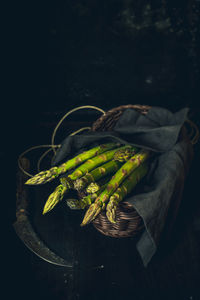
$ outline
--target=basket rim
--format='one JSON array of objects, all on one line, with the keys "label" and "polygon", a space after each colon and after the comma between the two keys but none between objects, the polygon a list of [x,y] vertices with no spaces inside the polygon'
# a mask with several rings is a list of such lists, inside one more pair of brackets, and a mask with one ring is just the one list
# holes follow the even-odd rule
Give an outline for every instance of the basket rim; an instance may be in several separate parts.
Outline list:
[{"label": "basket rim", "polygon": [[104,122],[106,120],[111,116],[115,114],[120,113],[126,109],[135,109],[139,111],[144,114],[146,114],[152,106],[141,104],[125,104],[120,106],[114,107],[110,109],[103,114],[95,121],[93,123],[91,127],[92,132],[93,131],[96,131],[96,129],[100,123]]}]

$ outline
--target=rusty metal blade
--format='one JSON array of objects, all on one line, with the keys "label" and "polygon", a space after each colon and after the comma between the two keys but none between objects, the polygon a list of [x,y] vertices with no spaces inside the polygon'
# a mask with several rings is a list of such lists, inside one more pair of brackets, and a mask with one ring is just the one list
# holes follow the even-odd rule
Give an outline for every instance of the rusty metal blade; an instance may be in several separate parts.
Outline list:
[{"label": "rusty metal blade", "polygon": [[[56,254],[46,246],[43,242],[38,236],[34,230],[28,217],[29,211],[28,213],[29,201],[28,192],[27,188],[24,183],[27,178],[23,172],[19,170],[17,180],[18,181],[17,188],[16,214],[17,219],[13,225],[17,235],[28,248],[39,257],[44,260],[52,264],[72,268],[73,266],[72,262],[67,261]],[[27,158],[23,158],[20,163],[24,170],[29,170],[29,162]]]},{"label": "rusty metal blade", "polygon": [[68,267],[73,267],[73,265],[57,255],[52,251],[42,242],[34,231],[30,222],[27,217],[28,216],[23,216],[23,220],[17,220],[13,225],[16,232],[18,236],[27,247],[39,257],[44,260],[52,264]]}]

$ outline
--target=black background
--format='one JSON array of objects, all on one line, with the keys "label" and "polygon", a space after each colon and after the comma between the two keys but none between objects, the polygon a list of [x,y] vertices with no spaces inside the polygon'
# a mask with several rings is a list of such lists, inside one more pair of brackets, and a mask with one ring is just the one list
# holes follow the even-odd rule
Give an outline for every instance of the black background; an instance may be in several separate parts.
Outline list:
[{"label": "black background", "polygon": [[[11,91],[16,110],[8,110],[21,115],[17,118],[23,128],[24,120],[27,126],[45,112],[53,113],[58,112],[62,114],[68,110],[76,106],[88,104],[100,106],[106,110],[114,106],[130,103],[141,103],[155,105],[161,105],[175,110],[184,106],[194,107],[198,106],[199,86],[199,58],[198,54],[199,38],[199,1],[147,1],[125,1],[121,0],[97,1],[69,1],[43,1],[26,4],[22,2],[16,4],[12,4],[6,24],[8,30],[7,41],[9,58],[8,63],[12,62],[7,69],[7,74],[13,80],[9,82],[8,95]],[[19,113],[23,109],[23,116]]]},{"label": "black background", "polygon": [[[107,110],[113,107],[124,104],[145,104],[162,106],[174,111],[186,106],[190,107],[194,120],[198,119],[199,107],[199,83],[200,79],[199,48],[199,1],[194,0],[186,1],[160,1],[154,0],[126,1],[122,0],[96,1],[76,1],[67,0],[63,1],[22,2],[5,4],[4,33],[5,37],[3,62],[5,66],[3,81],[2,90],[4,91],[3,102],[2,129],[10,122],[12,126],[3,130],[1,139],[12,145],[14,140],[23,149],[28,145],[50,142],[44,136],[42,131],[36,129],[39,120],[58,122],[63,115],[69,110],[80,105],[95,105]],[[75,113],[70,119],[88,121],[88,114],[94,119],[100,115],[95,112],[86,110]]]},{"label": "black background", "polygon": [[[68,110],[81,105],[95,105],[105,110],[124,104],[145,104],[162,106],[174,111],[186,106],[191,108],[191,118],[199,125],[200,114],[199,93],[200,66],[199,61],[199,20],[200,4],[198,0],[182,1],[130,1],[120,0],[87,1],[52,1],[7,3],[1,12],[6,12],[4,17],[5,51],[3,58],[5,67],[3,88],[4,93],[2,102],[3,106],[1,122],[2,134],[1,160],[6,174],[6,183],[13,182],[13,189],[9,189],[12,193],[10,201],[6,207],[7,212],[6,217],[9,222],[9,241],[4,247],[6,258],[5,278],[8,285],[22,289],[21,297],[25,297],[26,293],[46,299],[48,288],[44,289],[43,281],[55,284],[48,272],[54,272],[56,280],[60,282],[56,269],[50,270],[40,261],[25,248],[15,235],[11,225],[15,218],[15,175],[17,168],[17,158],[20,153],[30,146],[49,143],[52,131],[58,121]],[[69,120],[71,128],[67,128],[67,132],[75,128],[74,122],[86,122],[95,120],[100,114],[92,110],[76,112]],[[195,289],[191,289],[191,295],[184,291],[184,280],[178,281],[184,294],[176,295],[177,299],[191,299],[193,293],[199,296]],[[183,268],[182,274],[186,275],[191,261],[198,266],[196,254],[191,257]],[[166,289],[167,283],[157,281],[160,292],[158,299]],[[199,270],[194,270],[194,277],[186,276],[189,281],[188,286],[196,280]],[[195,242],[191,245],[191,253],[195,254],[198,248]],[[154,277],[154,270],[149,278],[149,283]],[[147,297],[149,292],[143,292],[141,297]],[[179,269],[175,268],[177,280]],[[39,281],[36,274],[41,274]],[[181,264],[184,260],[184,251]],[[128,272],[124,267],[123,272]]]}]

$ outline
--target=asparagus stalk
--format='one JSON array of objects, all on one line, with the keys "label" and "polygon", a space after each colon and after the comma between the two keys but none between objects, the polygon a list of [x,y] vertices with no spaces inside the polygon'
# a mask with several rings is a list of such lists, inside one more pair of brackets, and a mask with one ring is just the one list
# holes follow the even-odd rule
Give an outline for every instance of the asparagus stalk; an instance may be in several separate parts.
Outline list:
[{"label": "asparagus stalk", "polygon": [[[87,160],[86,162],[79,167],[75,169],[75,171],[71,174],[70,175],[61,177],[60,180],[61,183],[49,197],[45,205],[43,213],[44,214],[53,209],[57,203],[61,201],[68,190],[75,187],[74,182],[75,179],[78,178],[77,179],[83,175],[96,165],[100,165],[101,164],[106,160],[111,160],[118,149],[119,148],[113,150],[105,152],[106,153],[97,156],[92,159]],[[104,175],[104,171],[105,169],[100,167],[96,173],[95,174],[99,173],[99,177]],[[113,165],[116,169],[119,163],[119,162],[115,161]],[[119,149],[127,149],[131,147],[129,146],[124,146],[120,148]],[[111,172],[110,170],[109,168],[109,172]]]},{"label": "asparagus stalk", "polygon": [[[59,203],[63,198],[66,193],[69,189],[77,187],[77,183],[73,180],[70,178],[73,177],[69,175],[67,176],[60,177],[60,181],[61,183],[49,197],[45,205],[43,213],[44,214],[53,209],[57,203]],[[104,171],[105,169],[101,167],[98,168],[98,170],[99,171],[94,174],[104,175]],[[106,153],[109,153],[106,157],[110,157],[112,154],[113,156],[116,151],[116,148],[115,150],[106,152],[105,154],[106,156]],[[115,163],[113,160],[113,166],[115,166],[115,170],[120,163],[116,161]],[[76,173],[77,175],[75,176],[81,176],[81,173],[78,173],[78,172],[77,168],[73,173],[77,172]],[[87,166],[88,162],[88,161],[83,165]],[[107,169],[110,171],[110,168]],[[110,154],[112,151],[113,153]],[[91,177],[87,177],[90,178],[91,180]],[[86,182],[85,186],[87,184]]]},{"label": "asparagus stalk", "polygon": [[73,158],[64,163],[57,167],[53,167],[48,170],[42,171],[37,174],[25,182],[25,184],[32,185],[37,185],[46,183],[51,181],[55,178],[64,173],[76,167],[82,163],[93,157],[103,153],[114,148],[119,147],[119,144],[113,143],[108,143],[106,144],[102,144],[98,146],[81,153]]},{"label": "asparagus stalk", "polygon": [[62,200],[64,196],[69,190],[69,189],[73,188],[73,186],[71,182],[64,178],[62,178],[61,182],[62,182],[61,184],[57,186],[53,192],[54,193],[51,193],[47,200],[43,209],[43,214],[45,214],[50,211]]},{"label": "asparagus stalk", "polygon": [[111,179],[110,181],[104,190],[97,198],[94,203],[92,203],[87,211],[81,224],[81,226],[83,226],[89,223],[96,218],[96,217],[105,207],[106,201],[107,203],[110,197],[124,180],[125,180],[125,178],[129,176],[129,174],[145,161],[149,156],[150,152],[146,150],[141,150],[140,152],[136,154],[132,157],[125,163],[122,166]]},{"label": "asparagus stalk", "polygon": [[111,172],[111,174],[105,177],[104,177],[97,181],[92,182],[89,184],[88,185],[85,190],[87,194],[92,194],[98,192],[102,185],[103,185],[109,182],[111,178],[112,174]]},{"label": "asparagus stalk", "polygon": [[112,173],[112,174],[117,171],[120,167],[122,163],[115,161],[112,160],[96,168],[90,172],[85,174],[85,175],[78,179],[74,181],[74,188],[77,190],[81,190],[86,187],[86,186],[92,182],[95,182],[99,180]]},{"label": "asparagus stalk", "polygon": [[106,207],[106,213],[108,220],[112,223],[116,223],[116,210],[118,205],[126,196],[126,195],[130,193],[141,179],[147,174],[148,168],[147,164],[143,163],[130,174],[122,183],[119,187],[110,198],[108,203]]},{"label": "asparagus stalk", "polygon": [[66,202],[68,206],[72,209],[83,209],[90,205],[98,196],[103,190],[106,186],[106,184],[105,183],[98,191],[88,195],[80,199],[81,200],[75,199],[67,199]]},{"label": "asparagus stalk", "polygon": [[124,146],[127,148],[121,149],[116,151],[113,156],[114,160],[109,161],[101,166],[94,169],[91,172],[87,173],[83,176],[75,181],[74,184],[75,189],[80,190],[82,189],[92,182],[97,181],[101,179],[107,175],[111,174],[117,171],[121,166],[124,161],[126,161],[137,152],[137,148],[132,148],[128,146]]},{"label": "asparagus stalk", "polygon": [[[43,213],[44,214],[53,209],[57,203],[61,201],[66,193],[70,188],[78,187],[78,184],[75,185],[75,178],[78,178],[77,179],[87,172],[92,168],[93,168],[93,166],[102,164],[105,160],[111,160],[114,156],[117,151],[118,151],[118,148],[113,150],[108,151],[103,154],[97,156],[92,159],[87,160],[86,162],[79,167],[75,169],[75,171],[71,174],[65,177],[65,176],[60,178],[61,183],[49,197],[45,205]],[[105,175],[106,171],[106,168],[102,167],[100,167],[95,169],[96,171],[92,173],[92,177],[89,172],[87,173],[88,177],[87,178],[91,180],[90,182],[93,180],[100,178]],[[108,174],[118,169],[121,163],[117,161],[111,161],[112,163],[110,167],[110,163],[107,167],[108,167]],[[124,150],[130,149],[131,146],[127,145],[129,146],[124,146],[120,148],[119,149]],[[134,147],[132,151],[137,151]],[[87,185],[87,183],[83,186]]]},{"label": "asparagus stalk", "polygon": [[115,149],[111,150],[87,160],[87,161],[77,168],[69,175],[68,176],[70,179],[74,181],[88,173],[95,168],[113,159],[114,155],[115,155],[116,151],[123,149],[132,148],[134,148],[129,145],[128,145]]}]

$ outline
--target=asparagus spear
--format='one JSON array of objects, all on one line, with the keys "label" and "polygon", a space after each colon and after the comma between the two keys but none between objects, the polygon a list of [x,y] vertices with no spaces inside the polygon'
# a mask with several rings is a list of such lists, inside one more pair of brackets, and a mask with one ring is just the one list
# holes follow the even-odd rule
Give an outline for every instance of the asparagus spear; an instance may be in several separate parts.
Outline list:
[{"label": "asparagus spear", "polygon": [[97,198],[94,203],[92,203],[87,211],[81,224],[81,226],[83,226],[89,223],[96,218],[96,217],[105,207],[106,201],[107,203],[110,197],[115,191],[123,181],[134,170],[149,157],[150,153],[149,151],[145,150],[141,150],[140,152],[136,154],[125,163],[122,166],[116,173],[112,178],[104,190]]},{"label": "asparagus spear", "polygon": [[61,174],[67,172],[67,171],[72,169],[89,159],[100,154],[117,147],[119,147],[119,144],[113,143],[108,143],[106,144],[102,144],[98,146],[81,153],[73,158],[64,163],[57,167],[53,167],[48,170],[42,171],[37,174],[25,182],[25,184],[33,185],[37,185],[46,183],[51,181],[55,178],[59,176]]},{"label": "asparagus spear", "polygon": [[[117,147],[117,149],[111,150],[104,153],[88,160],[83,164],[79,167],[75,169],[75,171],[71,174],[67,176],[64,176],[60,178],[61,183],[49,197],[45,205],[43,213],[44,214],[53,209],[57,203],[61,201],[66,193],[70,188],[74,188],[74,180],[77,179],[83,175],[91,169],[96,165],[97,166],[101,164],[106,160],[111,160],[118,149]],[[125,146],[118,148],[120,149],[128,149],[132,146],[127,145],[129,146]],[[99,175],[105,174],[101,171],[104,169],[100,168]],[[116,161],[115,164],[115,168],[120,163]]]},{"label": "asparagus spear", "polygon": [[111,174],[117,171],[121,166],[124,161],[126,161],[132,156],[136,153],[137,149],[133,147],[126,146],[126,148],[122,149],[116,151],[113,156],[115,160],[108,161],[108,162],[92,170],[91,172],[87,173],[83,176],[75,181],[74,184],[75,189],[80,190],[87,186],[89,183],[100,180],[101,179],[107,175]]},{"label": "asparagus spear", "polygon": [[117,161],[114,161],[112,160],[96,168],[90,172],[85,174],[85,175],[78,179],[74,181],[74,186],[76,190],[81,190],[86,187],[86,186],[92,182],[95,182],[103,178],[107,175],[112,174],[118,170],[121,165],[121,163]]},{"label": "asparagus spear", "polygon": [[87,161],[77,168],[69,175],[67,176],[73,181],[81,177],[95,168],[113,159],[114,156],[116,152],[117,151],[123,149],[132,148],[134,148],[129,145],[125,145],[125,146],[105,152],[104,153],[87,160]]},{"label": "asparagus spear", "polygon": [[147,164],[143,163],[130,174],[122,183],[119,187],[110,198],[108,203],[106,207],[106,213],[108,220],[112,223],[116,223],[116,210],[119,203],[120,202],[126,197],[126,195],[130,193],[141,179],[147,174],[148,168]]},{"label": "asparagus spear", "polygon": [[57,186],[53,193],[51,193],[51,194],[48,198],[43,209],[43,214],[45,214],[54,208],[56,204],[58,204],[63,198],[63,197],[67,190],[67,188],[65,187],[61,184]]},{"label": "asparagus spear", "polygon": [[98,192],[102,185],[103,185],[109,182],[111,178],[112,174],[111,172],[111,174],[105,177],[104,177],[97,181],[92,182],[89,184],[88,185],[85,190],[87,194],[92,194]]},{"label": "asparagus spear", "polygon": [[[82,174],[88,170],[86,169],[91,167],[93,162],[91,158],[90,160],[88,160],[71,174],[67,176],[60,177],[60,181],[61,183],[49,197],[45,205],[44,211],[43,214],[46,213],[55,207],[56,204],[61,201],[68,190],[75,187],[75,178],[81,177]],[[101,154],[93,159],[96,161],[97,159],[98,161],[96,164],[101,162],[102,160],[112,158],[116,152],[117,151],[115,148],[114,150],[108,151],[104,153],[103,158]],[[104,171],[105,169],[101,167],[97,168],[99,172],[98,171],[99,176],[104,175]],[[114,162],[113,166],[115,166],[115,170],[117,167],[119,162],[115,162],[113,161]],[[77,185],[76,183],[76,187],[77,189]],[[81,169],[82,171],[79,170]],[[90,178],[92,177],[87,177]]]},{"label": "asparagus spear", "polygon": [[68,191],[69,189],[73,188],[73,187],[72,183],[65,178],[62,178],[61,182],[62,182],[61,184],[57,186],[53,192],[54,193],[51,193],[47,200],[43,209],[43,214],[45,214],[51,210],[62,200],[64,196]]},{"label": "asparagus spear", "polygon": [[103,190],[106,186],[106,184],[102,186],[98,191],[88,195],[80,199],[81,200],[75,199],[67,199],[66,202],[68,206],[72,209],[83,209],[91,204],[98,196]]}]

